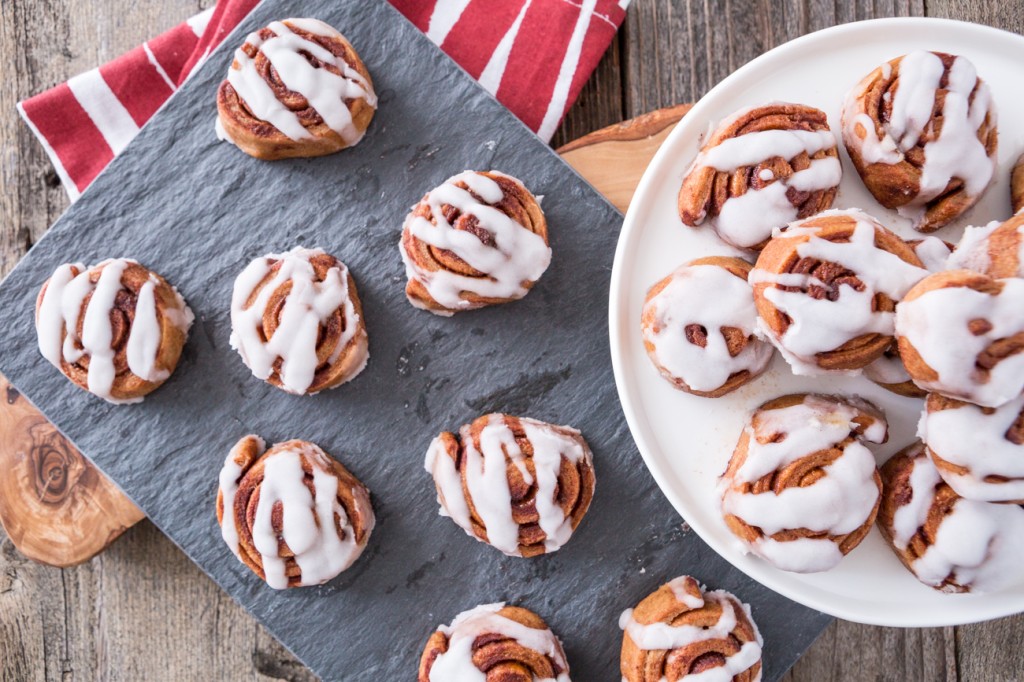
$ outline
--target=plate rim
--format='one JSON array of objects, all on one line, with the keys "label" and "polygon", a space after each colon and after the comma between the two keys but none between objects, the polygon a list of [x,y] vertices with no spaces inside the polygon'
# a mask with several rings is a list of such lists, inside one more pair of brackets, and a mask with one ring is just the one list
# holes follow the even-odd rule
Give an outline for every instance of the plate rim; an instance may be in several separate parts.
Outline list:
[{"label": "plate rim", "polygon": [[878,617],[819,598],[814,592],[802,593],[774,577],[771,571],[764,573],[734,560],[733,552],[716,539],[712,530],[687,518],[679,491],[674,490],[668,483],[669,474],[657,461],[653,453],[656,448],[648,440],[640,423],[638,398],[635,402],[630,392],[625,346],[627,336],[634,330],[626,312],[628,301],[626,286],[627,253],[653,202],[645,200],[661,181],[662,167],[687,128],[685,120],[703,120],[705,111],[718,96],[767,62],[782,59],[812,44],[835,38],[844,38],[877,28],[939,28],[969,31],[982,38],[987,35],[995,39],[1016,41],[1024,49],[1024,36],[1002,29],[966,21],[933,17],[891,17],[856,21],[829,27],[800,36],[770,49],[741,66],[716,84],[696,102],[682,122],[671,131],[648,164],[637,186],[625,216],[615,251],[609,288],[609,337],[613,374],[620,403],[631,435],[646,466],[662,493],[680,516],[712,550],[754,581],[800,604],[845,620],[871,625],[894,627],[939,627],[974,623],[1024,612],[1024,605],[1011,601],[988,601],[968,614],[950,615],[925,610],[921,612],[900,610],[898,617]]}]

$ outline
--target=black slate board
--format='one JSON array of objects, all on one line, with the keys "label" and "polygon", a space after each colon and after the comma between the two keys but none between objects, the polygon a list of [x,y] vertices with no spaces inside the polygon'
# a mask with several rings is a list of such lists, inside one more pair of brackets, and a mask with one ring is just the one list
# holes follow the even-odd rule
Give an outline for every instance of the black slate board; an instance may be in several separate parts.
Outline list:
[{"label": "black slate board", "polygon": [[[657,489],[634,446],[617,401],[608,351],[607,290],[621,216],[537,138],[394,10],[381,0],[266,0],[24,259],[0,287],[0,370],[139,505],[192,559],[324,680],[393,680],[413,678],[423,642],[436,625],[479,603],[507,600],[537,610],[563,639],[576,681],[618,680],[619,613],[672,576],[688,573],[749,600],[766,641],[766,680],[778,679],[830,620],[768,591],[728,565],[689,530]],[[569,545],[553,555],[528,560],[505,557],[438,516],[432,482],[421,466],[431,437],[494,409],[580,427],[594,451],[598,485],[591,511]],[[277,592],[266,586],[231,555],[219,536],[214,511],[218,472],[230,445],[250,431],[274,442],[294,437],[314,440],[343,462],[371,488],[378,522],[367,551],[350,570],[324,586]],[[242,36],[274,19],[314,15],[338,27],[353,42],[371,71],[380,97],[380,109],[361,145],[332,157],[267,163],[254,160],[214,138],[215,91]],[[198,317],[174,377],[138,406],[112,406],[72,386],[38,354],[32,316],[36,291],[58,263],[132,256],[176,283]],[[424,192],[462,169],[496,168],[521,178],[544,202],[554,255],[552,267],[521,302],[443,319],[414,309],[404,300],[404,274],[397,247],[402,217]],[[347,262],[357,281],[371,338],[368,369],[350,384],[314,397],[294,397],[254,379],[228,344],[230,291],[234,277],[251,258],[298,244],[323,247]]]}]

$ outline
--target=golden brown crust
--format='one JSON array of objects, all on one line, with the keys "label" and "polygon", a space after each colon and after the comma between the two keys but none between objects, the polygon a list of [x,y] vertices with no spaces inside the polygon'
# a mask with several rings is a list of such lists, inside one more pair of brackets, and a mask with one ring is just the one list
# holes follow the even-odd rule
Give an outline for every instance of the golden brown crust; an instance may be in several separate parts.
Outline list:
[{"label": "golden brown crust", "polygon": [[[530,682],[541,679],[553,679],[566,672],[558,662],[544,653],[529,648],[499,633],[482,633],[473,641],[471,659],[473,665],[479,670],[486,673],[486,680],[497,682]],[[437,657],[448,650],[449,638],[444,632],[437,630],[429,637],[420,659],[417,682],[431,682],[430,674]],[[549,627],[541,617],[527,609],[515,606],[504,606],[495,613],[523,626],[537,630],[549,631]],[[552,635],[559,657],[565,661],[565,655],[558,640]]]},{"label": "golden brown crust", "polygon": [[[859,275],[838,264],[800,256],[797,249],[812,237],[835,242],[849,242],[859,221],[854,216],[839,213],[817,216],[801,223],[801,228],[814,228],[804,233],[773,238],[762,251],[755,266],[757,270],[776,275],[792,273],[812,274],[816,280],[829,285],[827,289],[814,285],[802,288],[785,286],[769,281],[756,281],[753,286],[756,306],[760,317],[776,338],[782,338],[792,321],[765,296],[766,289],[775,288],[785,291],[803,291],[806,295],[816,299],[838,297],[838,288],[841,284],[862,287]],[[812,362],[824,370],[856,370],[866,366],[881,356],[893,341],[892,335],[868,332],[848,340],[837,348],[816,355]],[[885,227],[875,223],[875,246],[879,249],[894,254],[907,263],[919,267],[924,267],[911,246]],[[874,297],[873,310],[881,312],[894,312],[896,301],[879,291]]]},{"label": "golden brown crust", "polygon": [[[700,391],[690,388],[683,379],[674,376],[658,362],[654,344],[644,334],[644,345],[650,359],[662,375],[680,390],[702,397],[715,398],[725,395],[748,383],[759,376],[767,369],[767,365],[759,372],[754,373],[749,370],[743,370],[733,373],[721,387],[711,391]],[[708,256],[691,261],[685,266],[712,265],[722,268],[746,282],[752,267],[748,262],[739,258],[722,256]],[[734,357],[740,353],[749,345],[762,342],[752,335],[743,335],[742,330],[732,327],[727,327],[722,329],[730,355]],[[649,309],[645,306],[641,319],[641,329],[656,334],[660,326],[653,309]],[[671,273],[651,287],[645,298],[645,305],[661,293],[674,278]]]},{"label": "golden brown crust", "polygon": [[[236,447],[234,461],[242,469],[232,511],[239,542],[239,559],[262,579],[266,580],[261,553],[257,550],[253,537],[253,527],[256,522],[256,511],[264,478],[264,470],[268,459],[282,452],[297,451],[300,455],[305,485],[315,501],[317,497],[317,491],[313,484],[313,464],[307,451],[311,447],[323,451],[308,441],[292,440],[279,443],[263,452],[261,440],[246,435]],[[374,524],[374,519],[369,490],[337,460],[324,453],[329,473],[337,478],[336,500],[346,515],[347,524],[343,527],[340,518],[335,514],[335,530],[343,540],[351,533],[357,545],[365,547]],[[285,560],[285,570],[288,580],[288,588],[302,585],[302,573],[294,554],[281,537],[283,525],[283,508],[276,504],[272,514],[272,524],[279,537],[278,556]],[[223,491],[219,491],[216,504],[218,524],[223,524],[225,513]]]},{"label": "golden brown crust", "polygon": [[[704,166],[693,167],[684,179],[678,195],[678,211],[682,222],[694,228],[706,219],[717,217],[727,200],[764,187],[810,167],[811,161],[828,157],[838,158],[837,148],[833,146],[810,155],[803,152],[792,159],[775,157],[755,165],[741,168],[731,173]],[[826,114],[818,109],[800,104],[773,103],[751,109],[734,119],[727,120],[715,130],[702,147],[702,152],[728,139],[755,132],[776,130],[829,131]],[[801,219],[830,208],[838,188],[831,188],[809,192],[788,191],[787,197],[797,210],[797,218]],[[762,180],[761,171],[772,171],[772,180]],[[767,239],[750,248],[756,251],[763,247]]]},{"label": "golden brown crust", "polygon": [[[540,517],[537,508],[538,481],[533,458],[534,446],[527,436],[521,418],[502,414],[491,414],[479,417],[468,425],[469,435],[477,452],[482,451],[481,432],[494,420],[501,420],[511,431],[524,459],[518,466],[506,456],[506,476],[511,497],[512,519],[518,526],[518,550],[522,557],[538,556],[546,552],[545,541],[548,537],[539,524]],[[595,477],[589,447],[581,435],[573,429],[549,424],[542,425],[579,444],[586,455],[575,463],[562,456],[554,500],[570,523],[573,530],[577,528],[589,508],[595,488]],[[445,456],[453,461],[462,481],[462,493],[469,509],[472,532],[480,541],[489,542],[485,523],[479,514],[467,481],[466,460],[466,444],[459,435],[445,431],[438,436]],[[528,482],[519,467],[524,466],[530,477]],[[438,485],[439,500],[445,505],[443,493]]]},{"label": "golden brown crust", "polygon": [[[121,289],[116,296],[111,314],[112,338],[111,346],[114,351],[114,365],[116,373],[111,389],[111,397],[119,401],[129,401],[144,397],[164,383],[176,367],[187,338],[187,333],[180,321],[186,314],[183,301],[164,278],[136,262],[126,261],[126,266],[121,276]],[[154,292],[157,319],[160,329],[160,341],[157,349],[154,367],[167,373],[167,377],[158,381],[149,381],[134,375],[128,367],[127,346],[139,293],[143,285],[152,279],[155,283]],[[62,356],[60,367],[61,372],[76,385],[87,391],[90,356],[86,354],[75,362],[69,362]],[[78,317],[77,336],[81,337],[88,307],[93,297],[90,293],[84,300]],[[95,284],[109,261],[88,268],[90,282]],[[37,297],[35,310],[37,322],[41,304],[49,284],[49,278],[43,285]],[[79,268],[72,266],[72,273],[76,276],[82,272]],[[81,351],[82,343],[76,342],[75,347]]]},{"label": "golden brown crust", "polygon": [[[328,125],[305,97],[284,85],[275,69],[263,53],[251,45],[243,44],[242,48],[250,58],[254,58],[259,73],[281,102],[295,113],[312,139],[293,140],[270,123],[256,117],[226,78],[219,87],[217,95],[218,119],[231,141],[250,156],[265,160],[299,157],[311,157],[332,154],[349,146],[345,139]],[[323,47],[341,59],[361,76],[372,89],[372,80],[364,64],[351,44],[343,36],[326,36],[305,31],[286,19],[284,24],[296,34]],[[361,133],[367,129],[375,113],[375,107],[361,97],[346,101],[355,129]],[[308,61],[339,76],[344,75],[332,64],[326,64],[309,55],[304,55]],[[265,40],[274,36],[274,31],[268,27],[258,31],[259,37]],[[237,69],[239,65],[236,60],[231,67]]]},{"label": "golden brown crust", "polygon": [[1024,211],[1013,216],[998,226],[985,240],[985,246],[987,253],[987,263],[983,273],[995,278],[1020,277],[1024,274],[1024,265],[1021,261],[1021,247],[1024,242]]},{"label": "golden brown crust", "polygon": [[[706,639],[670,650],[642,650],[630,636],[628,631],[624,632],[620,658],[620,673],[626,682],[658,682],[663,679],[672,682],[722,666],[727,658],[738,653],[743,644],[758,641],[759,637],[756,628],[738,599],[729,593],[725,598],[731,605],[736,617],[736,624],[727,637]],[[671,586],[666,583],[639,602],[632,613],[632,618],[641,625],[660,623],[676,626],[689,626],[697,628],[711,628],[717,624],[724,608],[718,601],[707,599],[702,607],[692,608],[680,602]],[[689,576],[677,582],[676,589],[686,593],[690,599],[697,599],[705,596],[696,580]],[[762,664],[759,659],[754,665],[732,677],[731,682],[753,682],[760,678]]]},{"label": "golden brown crust", "polygon": [[1011,202],[1014,213],[1018,213],[1024,211],[1024,153],[1017,160],[1011,172],[1011,181],[1010,185],[1011,193]]},{"label": "golden brown crust", "polygon": [[[854,89],[843,112],[842,124],[844,144],[856,169],[870,192],[885,208],[896,209],[914,201],[920,192],[924,160],[924,145],[934,140],[941,130],[942,116],[936,113],[913,148],[904,151],[902,160],[894,164],[881,162],[869,163],[865,160],[863,150],[868,135],[874,135],[880,140],[887,134],[896,90],[900,83],[900,63],[904,57],[897,57],[869,73]],[[924,205],[924,213],[915,228],[922,232],[932,232],[952,221],[973,206],[982,194],[971,196],[966,193],[963,179],[953,177],[942,191]],[[977,137],[984,146],[990,158],[994,159],[997,149],[997,130],[995,117],[989,112],[977,132]],[[956,55],[935,52],[942,62],[946,72],[941,82],[945,83]],[[946,89],[940,88],[936,94],[935,112],[942,112]],[[863,123],[854,121],[862,113],[871,119],[874,130],[868,130]],[[969,98],[972,103],[982,81],[979,78]]]},{"label": "golden brown crust", "polygon": [[[445,271],[472,278],[488,278],[486,274],[475,269],[450,250],[437,248],[414,236],[409,226],[410,217],[421,217],[436,225],[436,220],[426,194],[413,209],[403,228],[401,240],[405,255],[417,268],[430,272]],[[497,183],[503,194],[502,200],[492,206],[518,224],[542,238],[548,244],[547,221],[535,196],[521,183],[512,177],[493,171],[477,171],[476,173]],[[459,297],[469,304],[458,308],[449,308],[434,299],[419,279],[409,278],[406,289],[406,295],[420,307],[445,314],[476,309],[491,305],[509,302],[517,299],[488,297],[464,290]],[[478,218],[471,213],[462,213],[455,207],[444,203],[441,207],[445,219],[454,229],[475,234],[485,243],[494,237],[480,225]],[[486,205],[487,201],[470,190],[464,181],[459,180],[454,185],[468,191],[476,201]],[[522,282],[525,289],[531,289],[535,282]]]}]

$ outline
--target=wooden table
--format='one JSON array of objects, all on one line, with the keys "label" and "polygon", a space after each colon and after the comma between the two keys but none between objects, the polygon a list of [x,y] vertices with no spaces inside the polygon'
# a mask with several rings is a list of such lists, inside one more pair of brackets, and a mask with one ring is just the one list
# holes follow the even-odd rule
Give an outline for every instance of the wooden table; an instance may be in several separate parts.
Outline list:
[{"label": "wooden table", "polygon": [[[24,559],[0,531],[0,680],[310,680],[315,678],[146,520],[88,564],[68,569],[49,568]],[[595,129],[660,107],[697,99],[723,77],[758,54],[799,35],[838,23],[880,16],[925,14],[965,19],[1024,33],[1024,6],[1017,0],[764,0],[748,3],[741,0],[633,0],[627,22],[553,141],[556,146]],[[41,148],[15,114],[15,102],[119,54],[210,4],[213,0],[63,0],[0,0],[0,226],[0,275],[5,274],[66,207],[68,200]],[[1024,680],[1024,615],[988,623],[954,628],[897,630],[838,622],[832,625],[786,678],[790,680]]]}]

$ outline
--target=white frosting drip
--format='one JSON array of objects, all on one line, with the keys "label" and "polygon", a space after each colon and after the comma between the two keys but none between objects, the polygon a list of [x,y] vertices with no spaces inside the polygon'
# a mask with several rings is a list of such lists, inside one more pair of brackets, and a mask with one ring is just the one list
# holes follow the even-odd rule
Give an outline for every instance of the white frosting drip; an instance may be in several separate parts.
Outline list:
[{"label": "white frosting drip", "polygon": [[[313,34],[344,39],[342,35],[327,24],[314,19],[288,19],[271,23],[268,27],[276,35],[263,41],[256,31],[247,37],[246,44],[258,49],[270,61],[282,82],[290,90],[303,96],[321,117],[326,125],[334,131],[350,146],[359,142],[364,134],[354,125],[347,101],[361,99],[371,106],[376,106],[377,99],[371,86],[365,78],[342,59],[320,45],[297,34],[288,25]],[[256,117],[271,124],[292,140],[306,140],[312,137],[296,113],[280,102],[274,92],[257,70],[255,61],[240,47],[234,57],[238,67],[229,69],[228,81]],[[336,67],[344,75],[340,76],[325,68],[312,66],[302,53],[306,53],[326,64]],[[218,133],[228,134],[221,127]]]},{"label": "white frosting drip", "polygon": [[555,678],[535,678],[536,682],[570,682],[567,663],[558,640],[550,629],[534,629],[497,613],[504,607],[504,602],[486,605],[482,605],[458,615],[449,627],[442,626],[437,629],[448,638],[448,649],[436,657],[429,673],[429,681],[434,682],[486,682],[486,674],[472,662],[474,640],[483,635],[495,634],[514,641],[521,646],[544,655],[562,670]]},{"label": "white frosting drip", "polygon": [[[737,626],[737,614],[730,594],[721,590],[705,592],[704,598],[694,605],[684,604],[693,609],[703,608],[705,601],[720,604],[721,612],[717,622],[708,627],[686,624],[675,625],[661,622],[642,625],[633,618],[634,609],[626,609],[620,616],[619,626],[641,650],[673,650],[696,643],[715,639],[724,640],[728,639]],[[761,660],[763,640],[755,624],[750,620],[756,639],[744,643],[738,652],[726,657],[722,666],[679,678],[680,682],[730,682],[735,675],[747,670]],[[744,605],[744,611],[749,614]]]},{"label": "white frosting drip", "polygon": [[[307,443],[277,452],[265,460],[263,476],[252,531],[253,544],[259,554],[267,583],[276,590],[288,587],[287,562],[279,554],[279,542],[283,541],[291,551],[301,572],[300,586],[317,585],[331,579],[349,567],[363,551],[357,542],[348,517],[337,497],[338,478],[331,473],[327,456],[319,447]],[[220,477],[220,487],[225,506],[224,519],[234,514],[234,499],[237,492],[241,469],[235,459],[238,449],[233,449],[226,461]],[[232,518],[230,528],[222,527],[222,535],[235,554],[239,554],[237,529]],[[282,525],[280,534],[274,529],[272,518],[273,507],[280,502],[282,508]],[[315,493],[311,493],[304,481],[303,456],[310,465]],[[360,510],[369,520],[367,532],[373,529],[372,510]],[[336,530],[341,527],[344,539]]]},{"label": "white frosting drip", "polygon": [[[656,325],[643,327],[644,339],[654,347],[653,353],[659,365],[673,378],[681,379],[692,390],[710,392],[723,386],[733,374],[746,370],[755,375],[764,370],[773,356],[772,347],[754,338],[736,356],[732,356],[721,330],[725,328],[736,328],[749,338],[754,334],[757,317],[751,288],[747,281],[718,266],[710,265],[691,265],[678,268],[665,288],[645,304],[645,314],[652,311]],[[686,327],[692,324],[703,326],[707,330],[706,345],[702,347],[687,340]]]},{"label": "white frosting drip", "polygon": [[241,558],[238,530],[235,523],[234,510],[234,502],[240,480],[244,472],[243,452],[250,447],[255,447],[257,455],[262,454],[266,448],[265,441],[260,436],[248,435],[239,441],[232,449],[226,459],[219,475],[219,490],[222,496],[223,514],[220,525],[222,538],[237,558]]},{"label": "white frosting drip", "polygon": [[[874,456],[861,441],[878,442],[884,441],[887,425],[877,418],[847,446],[836,459],[822,468],[824,475],[811,485],[787,488],[779,493],[768,491],[760,493],[743,492],[735,485],[754,482],[816,452],[834,447],[852,435],[857,427],[853,420],[864,413],[853,406],[809,394],[802,403],[783,408],[759,411],[745,429],[748,437],[747,457],[732,479],[721,479],[722,510],[761,530],[765,537],[757,539],[750,550],[785,570],[804,572],[828,570],[843,556],[830,538],[805,538],[793,541],[778,541],[767,537],[784,530],[806,529],[831,535],[843,535],[853,532],[867,520],[879,497]],[[781,440],[758,442],[759,434],[763,440],[771,436],[783,435]]]},{"label": "white frosting drip", "polygon": [[[926,584],[939,587],[951,574],[954,581],[976,593],[997,591],[1021,581],[1020,567],[1024,562],[1024,546],[1018,541],[1024,534],[1024,509],[1016,505],[987,503],[960,498],[943,518],[936,534],[935,541],[912,565],[915,575]],[[914,466],[909,481],[912,492],[910,503],[896,510],[894,521],[894,545],[903,550],[926,520],[940,478],[934,466],[921,451],[913,458]]]},{"label": "white frosting drip", "polygon": [[[40,305],[37,320],[38,341],[41,354],[58,369],[64,361],[73,364],[88,356],[89,364],[87,379],[89,391],[111,403],[127,403],[140,402],[142,398],[124,400],[112,396],[112,389],[117,375],[111,318],[117,295],[124,287],[121,281],[125,269],[136,261],[128,259],[110,259],[88,269],[80,263],[59,266],[50,279]],[[152,382],[164,381],[169,375],[169,371],[156,365],[162,332],[156,304],[155,287],[159,282],[154,275],[137,292],[133,318],[126,345],[126,357],[129,370],[141,379]],[[179,295],[175,292],[181,311],[166,307],[164,314],[168,322],[187,334],[193,320],[192,314]],[[81,309],[88,298],[80,337],[77,331]],[[90,272],[103,268],[95,284],[90,279]]]},{"label": "white frosting drip", "polygon": [[[528,285],[539,279],[550,263],[551,251],[542,237],[517,222],[493,206],[502,200],[504,195],[499,184],[492,179],[474,171],[466,171],[448,179],[425,196],[424,201],[428,204],[433,220],[410,214],[403,225],[415,238],[438,249],[449,250],[477,271],[485,273],[486,277],[469,277],[445,270],[430,271],[416,264],[408,255],[402,242],[400,247],[408,278],[420,282],[435,301],[452,310],[467,308],[472,304],[461,296],[465,292],[488,298],[517,299],[527,295]],[[443,205],[451,205],[461,213],[474,215],[479,222],[479,227],[493,236],[495,246],[487,246],[473,233],[456,229],[446,219],[442,210]],[[521,186],[521,182],[509,176],[504,175]],[[456,186],[460,182],[466,185],[466,189]],[[414,306],[419,303],[410,299]]]},{"label": "white frosting drip", "polygon": [[705,601],[703,597],[699,595],[694,595],[685,589],[694,580],[686,576],[680,576],[666,583],[672,592],[677,601],[691,609],[695,609],[703,607]]},{"label": "white frosting drip", "polygon": [[960,240],[948,260],[947,269],[966,269],[983,273],[990,267],[989,238],[994,230],[1000,226],[999,221],[993,221],[983,226],[967,226]]},{"label": "white frosting drip", "polygon": [[[277,358],[282,359],[279,373],[283,390],[302,395],[312,385],[318,365],[317,344],[321,327],[340,309],[342,314],[344,330],[328,362],[335,362],[356,333],[359,319],[348,288],[348,270],[341,262],[330,268],[322,281],[317,281],[311,258],[325,253],[320,249],[308,249],[297,247],[283,254],[270,254],[252,261],[235,280],[231,310],[232,330],[230,342],[256,377],[265,380],[271,375]],[[279,313],[279,324],[271,338],[264,340],[263,317],[274,293],[289,283],[290,289]],[[280,266],[269,282],[264,283],[255,300],[246,307],[253,292],[268,277],[275,262],[280,262]]]},{"label": "white frosting drip", "polygon": [[[526,465],[526,457],[520,448],[511,429],[500,415],[492,415],[480,435],[479,450],[472,438],[469,425],[463,426],[460,433],[465,453],[464,468],[466,491],[454,461],[447,454],[440,438],[434,439],[427,452],[424,468],[433,476],[438,488],[441,515],[448,515],[469,534],[474,536],[469,505],[466,498],[467,493],[486,531],[489,544],[510,556],[522,556],[519,546],[519,527],[512,517],[512,502],[506,467],[506,459],[516,466],[526,483],[536,485],[535,502],[539,525],[546,535],[544,543],[546,552],[556,551],[568,541],[573,532],[572,519],[566,516],[555,500],[562,458],[575,465],[582,460],[590,461],[590,454],[582,445],[570,436],[542,422],[526,418],[519,419],[526,437],[533,447],[532,459],[535,477],[531,475]],[[577,436],[579,432],[568,427],[559,427]]]},{"label": "white frosting drip", "polygon": [[[956,57],[949,70],[943,107],[941,112],[942,128],[939,136],[923,145],[924,163],[921,170],[920,192],[898,211],[916,220],[923,216],[923,206],[942,192],[953,178],[960,178],[968,196],[977,196],[989,185],[994,174],[995,161],[988,156],[984,145],[976,135],[987,114],[995,123],[995,110],[987,83],[978,83],[975,67],[965,57]],[[900,58],[898,86],[893,99],[890,118],[881,131],[877,130],[871,117],[864,113],[856,114],[857,88],[848,95],[844,110],[845,134],[848,140],[858,139],[853,129],[859,124],[868,132],[859,148],[865,163],[897,164],[903,161],[904,153],[917,145],[923,133],[933,130],[932,112],[944,70],[941,59],[931,52],[917,51]],[[968,101],[977,84],[974,101]]]},{"label": "white frosting drip", "polygon": [[922,262],[929,272],[937,272],[947,269],[947,263],[952,255],[948,246],[945,241],[937,237],[931,236],[926,236],[913,245],[914,252]]},{"label": "white frosting drip", "polygon": [[[987,414],[978,406],[966,404],[953,408],[935,411],[924,410],[919,425],[919,436],[934,454],[953,464],[968,469],[964,474],[944,469],[939,472],[949,485],[961,496],[974,500],[995,502],[1011,500],[1024,500],[1024,445],[1017,445],[1005,437],[1024,408],[1024,394]],[[1012,480],[997,482],[985,481],[988,476],[1004,477]]]},{"label": "white frosting drip", "polygon": [[786,239],[811,234],[810,238],[797,247],[797,254],[802,258],[811,258],[840,265],[855,273],[864,286],[860,291],[844,283],[839,283],[837,300],[812,298],[803,291],[784,291],[777,286],[806,288],[812,285],[831,288],[811,275],[784,273],[779,275],[760,269],[753,270],[750,279],[752,284],[763,282],[776,285],[764,288],[763,295],[776,309],[790,318],[790,325],[780,337],[760,318],[759,329],[783,354],[790,363],[795,374],[819,374],[824,372],[815,361],[816,354],[833,351],[847,342],[864,334],[874,333],[891,336],[894,332],[892,312],[873,310],[876,294],[882,293],[897,301],[928,272],[875,245],[876,223],[872,218],[856,210],[829,212],[820,215],[848,215],[857,222],[848,242],[835,242],[817,237],[815,228],[796,223],[775,238]]},{"label": "white frosting drip", "polygon": [[[837,186],[841,179],[841,165],[837,158],[827,157],[811,160],[809,168],[797,171],[788,177],[777,178],[769,168],[759,171],[759,179],[771,183],[760,189],[748,189],[744,194],[726,199],[718,216],[710,218],[712,225],[724,240],[741,248],[751,248],[769,238],[773,230],[798,218],[798,208],[791,203],[787,196],[788,189],[810,192],[824,190]],[[768,130],[753,132],[726,139],[712,147],[701,151],[693,163],[688,174],[702,168],[712,168],[717,171],[730,173],[740,168],[751,166],[777,158],[789,161],[803,153],[813,155],[821,151],[836,147],[836,140],[831,131]],[[722,122],[723,127],[750,110],[745,109]]]},{"label": "white frosting drip", "polygon": [[[1016,278],[998,280],[1003,286],[1001,294],[994,296],[961,286],[936,289],[926,292],[914,300],[902,302],[897,308],[895,325],[898,336],[905,338],[939,377],[936,381],[915,381],[923,388],[985,406],[996,407],[1016,398],[1024,391],[1024,352],[1002,359],[989,371],[987,381],[980,382],[976,358],[994,341],[1024,332],[1024,317],[1019,313],[1024,307],[1024,280]],[[987,320],[992,329],[975,335],[967,325],[976,319]]]}]

